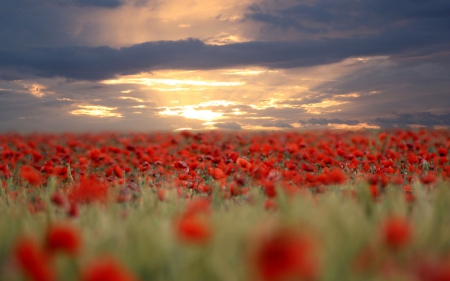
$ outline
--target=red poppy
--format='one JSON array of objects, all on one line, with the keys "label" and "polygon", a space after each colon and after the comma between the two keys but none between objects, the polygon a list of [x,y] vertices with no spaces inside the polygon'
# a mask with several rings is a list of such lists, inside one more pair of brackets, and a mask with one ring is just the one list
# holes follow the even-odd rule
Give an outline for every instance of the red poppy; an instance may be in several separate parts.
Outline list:
[{"label": "red poppy", "polygon": [[73,188],[69,194],[69,199],[73,200],[77,202],[88,203],[94,201],[99,201],[103,202],[106,201],[108,194],[108,186],[100,181],[93,175],[88,179],[84,178]]},{"label": "red poppy", "polygon": [[123,178],[124,175],[123,172],[122,168],[119,165],[115,165],[114,170],[115,175],[119,178]]},{"label": "red poppy", "polygon": [[70,205],[68,212],[67,210],[67,215],[74,218],[79,216],[79,204],[75,202],[72,202]]},{"label": "red poppy", "polygon": [[56,275],[52,266],[51,261],[48,255],[44,250],[40,248],[38,244],[35,240],[31,238],[27,238],[23,237],[17,243],[15,247],[14,252],[20,267],[23,271],[31,280],[36,281],[51,281],[56,280]]},{"label": "red poppy", "polygon": [[427,185],[435,183],[437,181],[437,177],[432,173],[429,173],[420,179],[421,183]]},{"label": "red poppy", "polygon": [[84,281],[135,281],[140,280],[135,277],[133,273],[126,268],[119,262],[114,258],[107,256],[105,257],[100,257],[90,262],[84,270],[83,269],[81,280]]},{"label": "red poppy", "polygon": [[448,150],[446,148],[442,147],[441,146],[438,150],[438,154],[442,157],[447,156]]},{"label": "red poppy", "polygon": [[276,210],[278,209],[278,205],[277,204],[274,200],[268,199],[266,199],[264,203],[264,209],[267,210]]},{"label": "red poppy", "polygon": [[78,230],[72,226],[63,224],[51,225],[47,231],[46,238],[46,249],[50,252],[54,252],[58,251],[66,253],[70,255],[74,255],[78,254],[81,248],[81,235]]},{"label": "red poppy", "polygon": [[203,244],[209,241],[212,235],[212,228],[208,221],[206,217],[199,215],[184,214],[181,218],[176,221],[175,226],[176,235],[180,241],[187,243],[199,244]]},{"label": "red poppy", "polygon": [[310,237],[304,234],[288,229],[276,229],[275,231],[264,233],[261,239],[257,243],[255,250],[251,254],[250,262],[255,271],[254,273],[257,280],[269,281],[286,280],[315,280],[318,276],[318,261],[316,255],[316,251],[314,243]]},{"label": "red poppy", "polygon": [[236,163],[237,164],[242,168],[245,170],[250,170],[252,168],[252,164],[250,162],[243,158],[237,158]]},{"label": "red poppy", "polygon": [[450,259],[442,259],[444,260],[433,258],[426,258],[415,266],[415,270],[420,281],[450,281]]},{"label": "red poppy", "polygon": [[211,210],[211,205],[210,201],[204,198],[197,198],[190,201],[187,203],[186,208],[185,214],[189,215],[193,215],[201,213],[208,215],[210,214]]},{"label": "red poppy", "polygon": [[51,197],[51,202],[59,207],[64,208],[68,208],[69,206],[69,202],[67,198],[60,192],[59,191],[55,191]]},{"label": "red poppy", "polygon": [[31,185],[36,187],[40,185],[42,183],[43,179],[43,177],[33,168],[29,166],[22,166],[21,169],[20,174],[21,178],[25,180]]},{"label": "red poppy", "polygon": [[411,223],[406,218],[399,216],[391,216],[384,221],[381,226],[381,235],[383,243],[389,248],[395,250],[399,249],[407,245],[411,242],[412,238],[412,231],[413,231]]},{"label": "red poppy", "polygon": [[217,180],[226,178],[228,176],[221,170],[223,169],[217,168],[209,168],[209,172],[212,177]]}]

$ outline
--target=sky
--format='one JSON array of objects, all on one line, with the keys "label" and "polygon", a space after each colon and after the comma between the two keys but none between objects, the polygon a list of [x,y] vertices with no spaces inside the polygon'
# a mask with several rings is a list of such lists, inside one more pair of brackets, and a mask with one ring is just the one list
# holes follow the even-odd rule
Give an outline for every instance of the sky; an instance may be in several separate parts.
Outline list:
[{"label": "sky", "polygon": [[0,132],[15,131],[19,132],[162,131],[219,129],[238,130],[287,130],[319,128],[332,129],[450,127],[450,1],[445,0],[188,0],[2,0],[0,10]]}]

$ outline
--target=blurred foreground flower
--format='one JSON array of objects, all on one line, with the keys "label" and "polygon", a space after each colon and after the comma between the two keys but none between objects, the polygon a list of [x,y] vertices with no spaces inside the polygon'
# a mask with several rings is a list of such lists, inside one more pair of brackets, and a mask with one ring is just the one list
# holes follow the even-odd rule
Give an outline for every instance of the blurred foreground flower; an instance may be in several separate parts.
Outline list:
[{"label": "blurred foreground flower", "polygon": [[23,237],[18,241],[14,250],[14,254],[21,269],[23,270],[24,274],[34,281],[49,281],[56,280],[55,275],[54,269],[51,263],[50,257],[44,249],[43,250],[33,238]]},{"label": "blurred foreground flower", "polygon": [[29,166],[22,166],[21,169],[20,174],[21,178],[28,182],[31,185],[35,187],[39,186],[42,182],[43,181],[43,177],[33,168]]},{"label": "blurred foreground flower", "polygon": [[412,227],[410,222],[406,218],[399,216],[393,216],[386,219],[383,223],[381,227],[381,234],[383,242],[391,249],[396,250],[408,244],[412,239]]},{"label": "blurred foreground flower", "polygon": [[93,174],[88,178],[82,178],[80,182],[73,188],[69,194],[69,200],[70,200],[82,203],[89,203],[95,201],[106,202],[108,195],[108,186],[104,183],[99,180]]},{"label": "blurred foreground flower", "polygon": [[318,278],[319,268],[315,241],[309,236],[296,230],[280,228],[263,233],[261,237],[257,237],[254,247],[250,252],[250,263],[256,280],[270,281],[287,280],[314,280]]},{"label": "blurred foreground flower", "polygon": [[108,257],[100,257],[91,262],[83,271],[81,280],[84,281],[135,281],[139,280],[126,268],[115,259],[111,257],[107,256]]},{"label": "blurred foreground flower", "polygon": [[186,243],[203,244],[209,241],[212,235],[212,228],[208,221],[206,217],[198,214],[183,214],[180,219],[176,220],[176,234],[179,240]]},{"label": "blurred foreground flower", "polygon": [[75,255],[79,253],[82,245],[81,236],[78,230],[71,226],[62,224],[50,226],[47,232],[46,239],[46,248],[50,253],[58,251],[66,253],[70,255]]}]

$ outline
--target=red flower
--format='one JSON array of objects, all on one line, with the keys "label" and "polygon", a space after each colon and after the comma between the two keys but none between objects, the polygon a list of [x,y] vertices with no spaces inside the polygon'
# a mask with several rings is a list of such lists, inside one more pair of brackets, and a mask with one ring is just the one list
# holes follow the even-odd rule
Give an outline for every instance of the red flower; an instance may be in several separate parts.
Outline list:
[{"label": "red flower", "polygon": [[21,238],[17,243],[14,252],[20,267],[23,271],[31,280],[36,281],[50,281],[55,280],[55,273],[51,264],[48,254],[42,249],[38,245],[36,241],[30,238]]},{"label": "red flower", "polygon": [[327,175],[327,182],[330,184],[343,184],[346,180],[345,174],[339,169],[335,168],[337,169],[334,169],[330,172]]},{"label": "red flower", "polygon": [[450,281],[450,261],[448,258],[442,260],[434,258],[425,258],[420,264],[416,265],[415,269],[420,281]]},{"label": "red flower", "polygon": [[76,202],[72,202],[70,205],[69,209],[67,213],[68,216],[71,217],[78,217],[79,213],[79,206]]},{"label": "red flower", "polygon": [[245,170],[250,170],[252,168],[252,164],[245,159],[243,158],[238,158],[236,161],[237,164]]},{"label": "red flower", "polygon": [[62,208],[66,208],[69,206],[69,202],[65,196],[60,192],[59,191],[55,191],[51,197],[51,202],[58,206]]},{"label": "red flower", "polygon": [[206,218],[202,216],[198,215],[190,215],[184,214],[176,223],[176,234],[180,241],[188,243],[201,244],[205,243],[209,241],[212,235],[212,228]]},{"label": "red flower", "polygon": [[277,210],[278,208],[278,206],[276,202],[270,199],[266,199],[264,203],[264,208],[267,210]]},{"label": "red flower", "polygon": [[79,184],[71,191],[68,198],[79,202],[88,203],[94,201],[99,201],[103,202],[106,201],[108,194],[108,186],[101,182],[93,175],[89,179],[83,178]]},{"label": "red flower", "polygon": [[212,177],[217,180],[226,178],[228,176],[219,168],[209,168],[209,172]]},{"label": "red flower", "polygon": [[117,177],[119,178],[123,178],[124,174],[123,175],[123,171],[119,165],[116,165],[114,168],[114,172]]},{"label": "red flower", "polygon": [[103,257],[95,260],[90,263],[83,271],[81,280],[84,281],[135,281],[139,280],[126,268],[122,265],[115,259],[110,257]]},{"label": "red flower", "polygon": [[411,242],[412,238],[412,227],[410,223],[406,218],[398,216],[393,216],[386,219],[383,223],[381,227],[381,234],[384,244],[390,248],[395,250],[405,246]]},{"label": "red flower", "polygon": [[433,173],[429,173],[420,179],[421,183],[427,185],[435,183],[437,179],[435,175]]},{"label": "red flower", "polygon": [[204,198],[197,198],[187,203],[186,208],[185,215],[192,215],[202,213],[207,215],[210,214],[211,210],[211,206],[210,201]]},{"label": "red flower", "polygon": [[265,281],[288,280],[315,280],[318,276],[318,262],[316,258],[315,245],[310,237],[300,233],[285,229],[279,229],[271,233],[266,233],[258,243],[256,248],[251,257],[251,262],[254,268],[257,279]]},{"label": "red flower", "polygon": [[54,225],[50,227],[47,231],[46,238],[46,248],[49,252],[53,252],[58,251],[64,252],[70,255],[75,255],[79,253],[82,244],[81,240],[81,236],[78,230],[73,227],[69,225],[64,225]]},{"label": "red flower", "polygon": [[448,152],[448,150],[446,148],[442,147],[441,146],[438,150],[438,154],[442,157],[446,156]]},{"label": "red flower", "polygon": [[36,187],[40,185],[42,183],[43,179],[43,177],[33,168],[29,166],[22,166],[21,169],[20,174],[21,178],[25,180],[31,185]]}]

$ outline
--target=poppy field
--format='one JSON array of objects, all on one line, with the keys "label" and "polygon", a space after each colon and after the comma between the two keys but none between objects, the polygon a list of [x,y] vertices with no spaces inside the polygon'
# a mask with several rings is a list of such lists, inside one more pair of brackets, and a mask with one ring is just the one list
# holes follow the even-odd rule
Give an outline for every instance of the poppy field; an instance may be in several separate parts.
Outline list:
[{"label": "poppy field", "polygon": [[267,281],[300,280],[388,280],[439,281],[450,280],[450,166],[449,162],[450,134],[448,130],[417,130],[394,129],[382,131],[311,131],[271,132],[187,131],[168,133],[28,134],[5,133],[0,136],[0,280],[66,281],[209,280],[244,280]]}]

